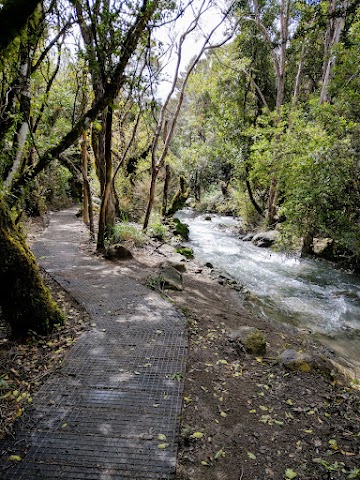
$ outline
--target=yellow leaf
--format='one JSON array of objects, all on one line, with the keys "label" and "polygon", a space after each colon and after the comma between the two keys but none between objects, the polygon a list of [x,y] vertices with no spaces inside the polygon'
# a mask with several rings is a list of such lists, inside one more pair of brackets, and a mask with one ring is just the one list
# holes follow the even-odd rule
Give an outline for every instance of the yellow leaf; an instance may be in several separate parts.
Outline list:
[{"label": "yellow leaf", "polygon": [[225,457],[225,451],[222,449],[221,449],[217,452],[216,453],[214,457],[215,459],[219,459],[221,457]]},{"label": "yellow leaf", "polygon": [[247,452],[248,457],[253,460],[256,460],[256,455],[251,452]]},{"label": "yellow leaf", "polygon": [[23,459],[19,456],[17,455],[13,455],[9,456],[8,460],[11,461],[13,461],[18,462],[22,460]]},{"label": "yellow leaf", "polygon": [[226,414],[223,410],[222,412],[221,410],[220,415],[225,418],[227,417],[227,412]]},{"label": "yellow leaf", "polygon": [[204,434],[201,432],[194,432],[191,436],[190,434],[190,438],[194,438],[199,439],[203,438]]},{"label": "yellow leaf", "polygon": [[227,361],[223,359],[219,359],[216,363],[217,365],[224,364],[224,365],[229,363]]},{"label": "yellow leaf", "polygon": [[264,411],[268,411],[268,407],[261,405],[259,405],[259,408]]},{"label": "yellow leaf", "polygon": [[192,402],[192,399],[189,397],[184,397],[184,401],[188,403]]},{"label": "yellow leaf", "polygon": [[22,415],[23,411],[22,407],[21,409],[20,407],[16,413],[16,418],[20,417]]},{"label": "yellow leaf", "polygon": [[157,448],[160,449],[166,449],[169,445],[169,443],[161,443],[163,444],[159,444]]},{"label": "yellow leaf", "polygon": [[209,466],[209,463],[205,461],[201,461],[201,465],[205,466]]},{"label": "yellow leaf", "polygon": [[165,437],[167,436],[163,434],[159,434],[157,437],[157,439],[161,441],[165,441],[167,437]]}]

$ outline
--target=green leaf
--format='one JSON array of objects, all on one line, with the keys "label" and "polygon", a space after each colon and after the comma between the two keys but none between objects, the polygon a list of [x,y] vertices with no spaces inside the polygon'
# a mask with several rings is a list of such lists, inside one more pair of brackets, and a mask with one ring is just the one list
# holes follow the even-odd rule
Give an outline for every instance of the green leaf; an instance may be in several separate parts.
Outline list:
[{"label": "green leaf", "polygon": [[11,461],[18,462],[22,460],[22,458],[20,456],[16,455],[12,455],[10,456],[9,456],[8,460]]},{"label": "green leaf", "polygon": [[156,447],[159,449],[166,449],[169,445],[169,443],[163,443],[161,444],[160,444]]},{"label": "green leaf", "polygon": [[217,451],[214,457],[215,459],[219,459],[221,457],[225,457],[225,451],[223,449],[219,449],[221,450]]},{"label": "green leaf", "polygon": [[295,478],[297,477],[297,473],[293,470],[289,468],[285,471],[285,476],[286,480],[290,480]]}]

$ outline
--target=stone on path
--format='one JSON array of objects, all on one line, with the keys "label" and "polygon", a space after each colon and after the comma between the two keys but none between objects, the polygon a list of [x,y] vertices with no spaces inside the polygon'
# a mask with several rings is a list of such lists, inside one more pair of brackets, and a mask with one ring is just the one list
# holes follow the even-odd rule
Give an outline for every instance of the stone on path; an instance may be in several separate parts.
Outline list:
[{"label": "stone on path", "polygon": [[163,266],[160,270],[160,274],[162,281],[164,284],[164,288],[167,288],[176,290],[180,291],[183,289],[182,282],[182,274],[175,268],[171,266]]}]

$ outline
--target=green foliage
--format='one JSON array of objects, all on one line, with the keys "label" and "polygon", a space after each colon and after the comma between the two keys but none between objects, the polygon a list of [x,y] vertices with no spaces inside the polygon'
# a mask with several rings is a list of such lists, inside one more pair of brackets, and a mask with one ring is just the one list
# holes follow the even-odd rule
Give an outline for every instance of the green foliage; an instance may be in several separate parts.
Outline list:
[{"label": "green foliage", "polygon": [[168,226],[160,222],[155,222],[157,223],[153,223],[149,226],[148,233],[150,237],[163,241],[165,241],[169,234],[169,230]]},{"label": "green foliage", "polygon": [[171,226],[175,235],[180,235],[184,240],[188,240],[189,234],[189,230],[188,226],[180,221],[179,219],[175,218],[172,221]]},{"label": "green foliage", "polygon": [[188,258],[194,258],[194,254],[192,249],[189,247],[178,247],[177,249],[176,247],[176,252],[179,253],[184,256]]},{"label": "green foliage", "polygon": [[146,238],[139,225],[132,224],[127,222],[122,222],[122,223],[114,225],[109,236],[109,243],[112,244],[127,242],[130,242],[137,246],[142,246],[146,242]]}]

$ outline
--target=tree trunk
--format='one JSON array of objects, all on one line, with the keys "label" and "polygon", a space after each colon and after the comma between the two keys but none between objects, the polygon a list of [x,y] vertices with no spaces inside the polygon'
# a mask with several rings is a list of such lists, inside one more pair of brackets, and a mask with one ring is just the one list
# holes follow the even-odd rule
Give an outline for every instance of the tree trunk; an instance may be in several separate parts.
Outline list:
[{"label": "tree trunk", "polygon": [[[105,122],[104,150],[103,152],[104,160],[100,166],[101,168],[105,167],[105,171],[101,170],[103,174],[101,186],[102,190],[100,213],[99,218],[99,222],[97,244],[97,249],[102,249],[105,247],[105,243],[107,230],[113,226],[115,222],[115,210],[113,198],[112,179],[113,181],[112,168],[112,155],[111,151],[112,135],[112,124],[113,116],[112,107],[108,106]],[[101,136],[102,141],[103,136]]]},{"label": "tree trunk", "polygon": [[187,200],[189,195],[189,191],[186,187],[186,181],[184,177],[180,175],[179,180],[179,185],[178,190],[175,194],[173,198],[170,206],[167,213],[167,216],[171,216],[173,215],[178,211],[182,209],[185,205],[186,200]]},{"label": "tree trunk", "polygon": [[148,200],[143,226],[143,230],[146,230],[148,226],[151,213],[155,196],[155,190],[157,177],[159,172],[158,168],[154,167],[152,170],[151,181]]},{"label": "tree trunk", "polygon": [[276,222],[276,208],[278,196],[278,184],[277,180],[273,174],[272,177],[269,192],[268,204],[266,222],[269,228],[271,228],[275,226]]},{"label": "tree trunk", "polygon": [[256,201],[253,194],[250,183],[248,179],[245,180],[245,181],[248,194],[251,202],[256,211],[262,216],[264,216],[264,212],[263,211]]},{"label": "tree trunk", "polygon": [[0,288],[0,301],[2,316],[5,321],[9,323],[13,335],[25,335],[28,330],[33,330],[41,334],[47,334],[53,329],[55,325],[64,323],[64,318],[61,312],[53,300],[49,291],[45,286],[41,277],[34,257],[13,222],[8,208],[4,200],[0,199]]},{"label": "tree trunk", "polygon": [[15,142],[16,153],[13,165],[4,183],[4,187],[8,188],[11,184],[15,175],[21,171],[22,162],[27,138],[29,132],[30,112],[30,103],[31,99],[30,86],[30,62],[31,62],[27,46],[22,43],[20,50],[19,86],[20,92],[19,99],[20,97],[20,109],[21,121],[17,128],[17,132]]},{"label": "tree trunk", "polygon": [[314,254],[313,241],[313,233],[308,232],[306,233],[305,233],[303,237],[301,253],[301,257]]},{"label": "tree trunk", "polygon": [[348,0],[343,0],[339,6],[336,0],[331,0],[329,4],[328,17],[329,19],[325,36],[324,55],[322,86],[320,96],[320,104],[326,103],[329,99],[328,91],[333,69],[335,65],[336,57],[333,51],[335,45],[337,45],[340,41],[341,34],[345,24],[345,19],[348,6]]},{"label": "tree trunk", "polygon": [[163,194],[162,211],[162,215],[163,219],[166,216],[168,200],[168,194],[170,179],[170,168],[169,164],[165,164],[165,174],[164,183]]}]

